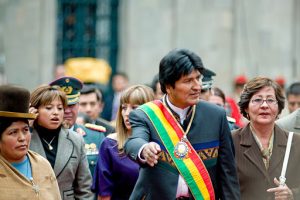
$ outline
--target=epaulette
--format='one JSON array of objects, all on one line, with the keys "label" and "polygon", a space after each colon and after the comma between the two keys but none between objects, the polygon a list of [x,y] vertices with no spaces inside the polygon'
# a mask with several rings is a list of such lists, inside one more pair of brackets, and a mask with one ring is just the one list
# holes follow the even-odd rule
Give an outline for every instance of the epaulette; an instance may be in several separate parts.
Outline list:
[{"label": "epaulette", "polygon": [[85,127],[96,131],[102,132],[106,132],[106,128],[102,126],[89,123],[87,123],[86,122]]},{"label": "epaulette", "polygon": [[227,116],[227,120],[232,123],[236,123],[236,120],[234,118]]}]

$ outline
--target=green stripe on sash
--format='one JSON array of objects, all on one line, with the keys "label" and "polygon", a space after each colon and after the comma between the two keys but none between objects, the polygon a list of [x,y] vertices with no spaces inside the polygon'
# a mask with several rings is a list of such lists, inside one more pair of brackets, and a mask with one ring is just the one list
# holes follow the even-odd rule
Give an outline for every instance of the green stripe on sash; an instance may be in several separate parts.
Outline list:
[{"label": "green stripe on sash", "polygon": [[210,177],[202,161],[192,146],[188,141],[186,142],[191,152],[188,153],[189,157],[181,159],[176,157],[174,154],[174,147],[180,140],[184,135],[183,131],[181,127],[167,108],[163,105],[161,101],[153,101],[155,102],[150,102],[139,107],[139,109],[143,110],[146,114],[154,126],[164,145],[175,164],[180,173],[185,180],[193,195],[195,199],[204,200],[214,200],[214,190],[211,182]]}]

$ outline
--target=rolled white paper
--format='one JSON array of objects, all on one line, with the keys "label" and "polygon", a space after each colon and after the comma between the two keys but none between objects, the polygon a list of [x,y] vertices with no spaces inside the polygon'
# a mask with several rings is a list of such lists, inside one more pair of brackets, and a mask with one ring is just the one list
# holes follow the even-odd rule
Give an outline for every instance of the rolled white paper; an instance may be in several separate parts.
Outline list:
[{"label": "rolled white paper", "polygon": [[287,145],[285,153],[285,155],[282,168],[281,174],[279,178],[280,184],[281,186],[285,185],[286,178],[285,176],[287,168],[288,161],[290,152],[290,150],[292,142],[293,134],[294,134],[293,132],[289,132],[288,141],[287,140]]}]

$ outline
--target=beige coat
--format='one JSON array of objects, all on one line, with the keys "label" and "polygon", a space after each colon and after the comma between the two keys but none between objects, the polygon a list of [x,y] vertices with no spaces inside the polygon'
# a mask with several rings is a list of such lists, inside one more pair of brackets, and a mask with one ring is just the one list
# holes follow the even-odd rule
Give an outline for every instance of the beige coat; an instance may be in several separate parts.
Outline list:
[{"label": "beige coat", "polygon": [[0,155],[0,199],[7,200],[44,200],[59,200],[61,199],[59,190],[56,178],[51,166],[47,160],[41,156],[34,152],[30,151],[27,153],[31,164],[33,181],[30,181],[17,170],[7,161]]},{"label": "beige coat", "polygon": [[[274,200],[274,194],[266,192],[266,190],[276,186],[273,181],[276,176],[277,180],[281,174],[282,167],[287,143],[288,133],[277,126],[274,129],[274,136],[273,149],[270,161],[270,165],[267,171],[263,162],[260,150],[253,136],[248,123],[246,127],[233,131],[233,140],[235,147],[235,156],[241,192],[241,200]],[[294,133],[286,175],[286,184],[292,191],[294,195],[294,199],[300,199],[300,178],[299,174],[300,164],[300,135]]]}]

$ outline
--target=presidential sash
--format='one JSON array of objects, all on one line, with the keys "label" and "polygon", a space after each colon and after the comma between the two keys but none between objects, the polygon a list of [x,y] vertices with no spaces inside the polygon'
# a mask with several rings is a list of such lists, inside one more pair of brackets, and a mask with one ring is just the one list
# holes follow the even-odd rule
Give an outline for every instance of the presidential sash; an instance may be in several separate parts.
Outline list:
[{"label": "presidential sash", "polygon": [[[215,200],[214,190],[209,174],[206,168],[201,159],[195,150],[187,139],[186,140],[185,134],[181,127],[177,121],[169,110],[162,102],[157,100],[152,102],[146,103],[138,108],[144,111],[154,126],[157,132],[169,154],[174,162],[178,170],[186,182],[193,195],[195,199],[200,200]],[[185,152],[186,148],[183,143],[188,146],[188,152]]]}]

